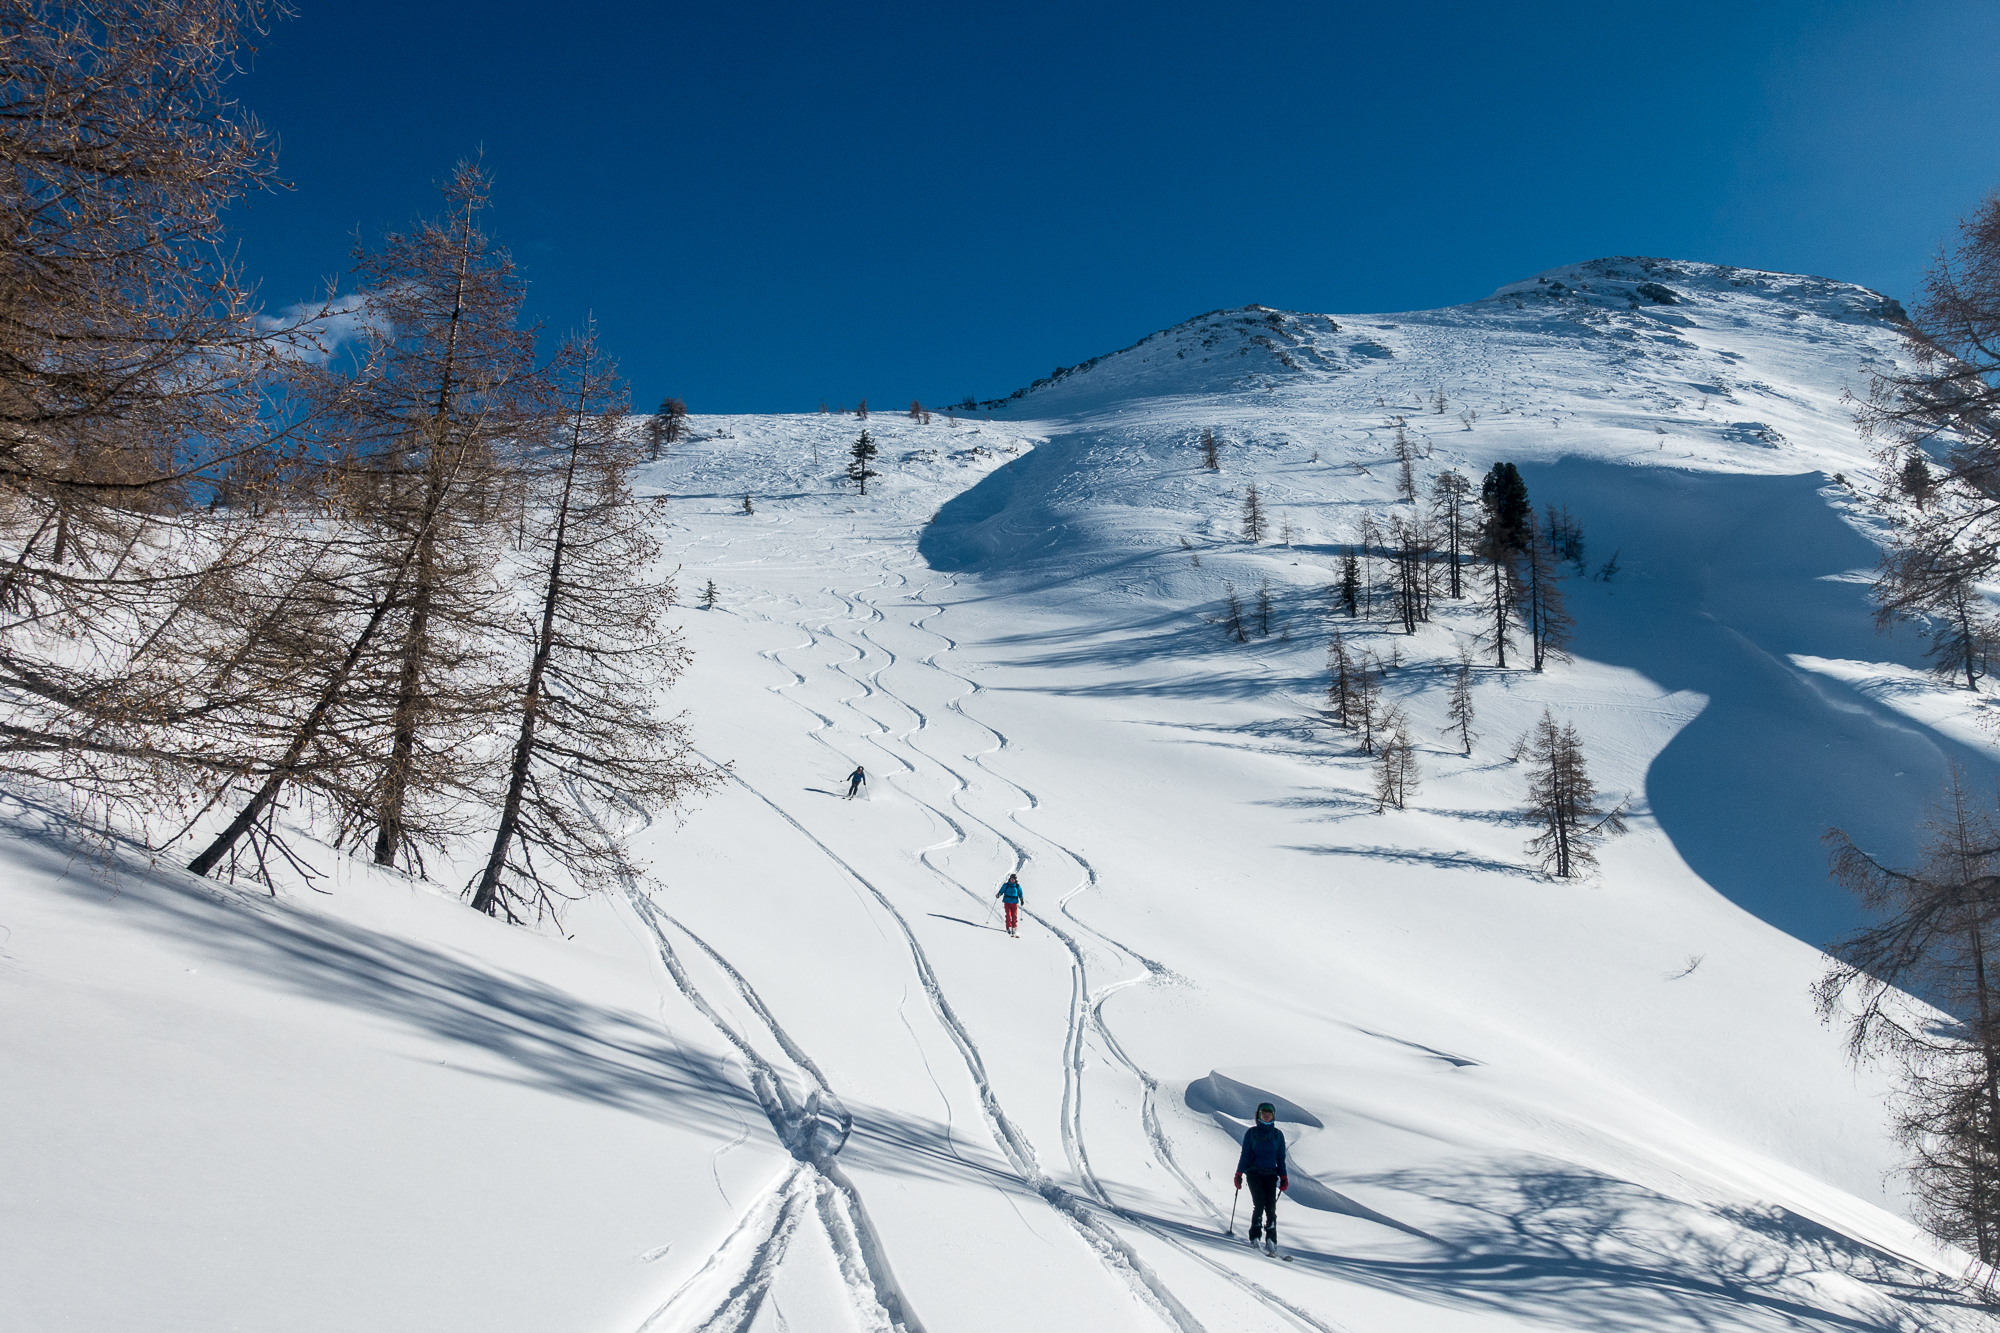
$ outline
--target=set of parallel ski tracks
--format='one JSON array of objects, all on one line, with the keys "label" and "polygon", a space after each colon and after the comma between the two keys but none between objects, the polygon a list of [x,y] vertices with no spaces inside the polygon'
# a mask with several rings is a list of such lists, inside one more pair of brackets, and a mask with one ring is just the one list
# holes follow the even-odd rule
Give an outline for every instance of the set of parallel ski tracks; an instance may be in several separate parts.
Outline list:
[{"label": "set of parallel ski tracks", "polygon": [[[1177,980],[1171,970],[1076,918],[1070,904],[1097,884],[1096,871],[1082,854],[1021,823],[1042,804],[1036,794],[991,766],[1010,743],[1004,734],[964,709],[982,687],[939,664],[958,644],[929,623],[948,612],[933,590],[954,588],[956,578],[922,569],[911,547],[901,568],[876,567],[852,589],[822,588],[832,605],[817,611],[767,595],[737,603],[736,613],[799,629],[801,642],[761,653],[792,676],[772,689],[810,717],[807,730],[843,767],[848,760],[827,739],[840,725],[794,693],[810,679],[786,658],[839,645],[852,655],[829,668],[855,688],[839,705],[863,719],[856,731],[892,765],[912,774],[927,763],[952,783],[948,806],[905,792],[950,831],[944,841],[914,850],[921,865],[984,912],[986,894],[956,879],[941,863],[943,854],[975,838],[989,839],[1021,869],[1034,862],[1040,878],[1075,876],[1051,915],[1028,912],[1067,951],[1072,983],[1063,1061],[1061,1134],[1069,1181],[1051,1176],[997,1094],[973,1034],[959,1016],[918,936],[888,893],[738,770],[727,774],[858,886],[900,936],[915,978],[978,1093],[982,1115],[1010,1170],[1164,1326],[1180,1333],[1206,1333],[1200,1319],[1118,1231],[1134,1227],[1195,1262],[1292,1327],[1332,1333],[1338,1329],[1245,1276],[1192,1237],[1200,1228],[1166,1223],[1122,1206],[1091,1167],[1084,1115],[1085,1067],[1092,1046],[1138,1084],[1141,1129],[1155,1163],[1178,1185],[1192,1213],[1220,1232],[1225,1219],[1177,1161],[1158,1120],[1158,1082],[1127,1053],[1105,1017],[1105,1003],[1121,989]],[[894,1277],[891,1258],[837,1157],[853,1129],[853,1119],[810,1055],[787,1033],[748,977],[632,883],[626,899],[654,940],[667,973],[688,1000],[741,1056],[761,1107],[795,1164],[745,1208],[737,1226],[696,1271],[639,1326],[646,1333],[736,1333],[752,1324],[809,1209],[816,1211],[864,1326],[921,1333],[925,1326]],[[992,739],[985,748],[946,761],[916,743],[933,729],[927,714],[881,679],[901,658],[872,631],[887,621],[877,600],[886,594],[920,610],[909,626],[938,640],[940,646],[913,662],[946,678],[958,691],[944,707]],[[721,1014],[682,965],[676,940],[691,944],[725,975],[791,1073]],[[1012,795],[999,815],[983,814],[967,806],[972,784],[957,765],[969,763]],[[907,711],[915,723],[895,734],[868,710],[879,701]],[[1125,974],[1092,987],[1092,953]],[[824,556],[854,548],[857,537],[824,538]],[[896,550],[866,542],[869,556]],[[929,579],[911,592],[911,570]]]}]

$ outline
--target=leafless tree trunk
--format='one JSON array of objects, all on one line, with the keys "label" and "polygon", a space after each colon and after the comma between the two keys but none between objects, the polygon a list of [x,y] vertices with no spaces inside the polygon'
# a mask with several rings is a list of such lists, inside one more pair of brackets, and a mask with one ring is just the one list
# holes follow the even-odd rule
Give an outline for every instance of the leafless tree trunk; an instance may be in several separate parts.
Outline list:
[{"label": "leafless tree trunk", "polygon": [[1377,802],[1375,813],[1380,814],[1389,806],[1402,810],[1419,785],[1420,770],[1414,747],[1407,734],[1407,721],[1400,708],[1391,708],[1383,717],[1381,727],[1384,736],[1377,759],[1375,795]]},{"label": "leafless tree trunk", "polygon": [[1546,534],[1539,530],[1531,512],[1524,534],[1526,549],[1521,561],[1524,571],[1520,601],[1521,618],[1530,635],[1532,668],[1540,673],[1548,660],[1570,661],[1567,647],[1573,632],[1574,620],[1566,610],[1557,555]]},{"label": "leafless tree trunk", "polygon": [[1407,435],[1406,427],[1399,418],[1396,424],[1393,449],[1398,468],[1398,498],[1414,504],[1417,498],[1418,489],[1414,476],[1413,466],[1415,451]]},{"label": "leafless tree trunk", "polygon": [[[1955,613],[1981,599],[1974,586],[2000,566],[2000,192],[1995,192],[1962,224],[1956,245],[1938,252],[1925,279],[1923,296],[1902,328],[1910,366],[1875,374],[1869,398],[1857,414],[1863,431],[1880,442],[1882,488],[1878,499],[1903,519],[1882,562],[1875,589],[1880,627],[1899,619],[1918,620],[1952,644],[1936,649],[1940,657],[1960,659],[1971,638],[1965,618]],[[1967,661],[1968,686],[1975,682]]]},{"label": "leafless tree trunk", "polygon": [[1924,1226],[1942,1239],[1967,1247],[1988,1265],[2000,1261],[2000,1019],[1987,943],[2000,927],[2000,833],[1991,814],[1976,809],[1955,764],[1926,824],[1919,865],[1909,872],[1885,867],[1837,829],[1827,832],[1832,876],[1854,893],[1877,921],[1829,949],[1833,961],[1814,990],[1822,1019],[1843,1024],[1852,1059],[1889,1058],[1900,1071],[1900,1086],[1894,1115]]},{"label": "leafless tree trunk", "polygon": [[[263,765],[242,764],[238,777],[262,770],[250,799],[218,836],[188,863],[194,874],[207,875],[261,822],[288,784],[302,780],[315,784],[336,811],[354,808],[354,779],[349,762],[356,751],[367,753],[370,739],[382,735],[379,727],[362,726],[350,712],[356,677],[402,598],[429,527],[438,517],[434,511],[384,568],[367,568],[370,543],[364,536],[358,543],[359,559],[348,559],[349,552],[307,551],[309,566],[297,582],[310,585],[304,638],[280,632],[281,607],[271,609],[255,636],[218,665],[218,675],[265,672],[286,687],[256,698],[252,708],[268,707],[272,697],[310,699],[303,713],[287,723],[263,724],[263,732],[284,747],[275,760]],[[332,657],[324,655],[327,644],[311,623],[323,617],[340,624],[343,609],[353,625]],[[245,720],[240,729],[254,736],[259,723]],[[260,650],[273,647],[272,661]]]},{"label": "leafless tree trunk", "polygon": [[222,210],[271,180],[273,165],[262,130],[222,94],[243,43],[272,11],[256,0],[171,0],[79,6],[27,1],[0,14],[0,767],[60,780],[79,800],[141,804],[222,758],[211,728],[236,687],[211,692],[202,681],[195,627],[219,624],[213,612],[257,583],[259,562],[285,542],[284,524],[261,517],[296,465],[285,437],[297,415],[277,409],[270,393],[274,369],[315,338],[312,327],[259,325],[223,249]]},{"label": "leafless tree trunk", "polygon": [[1359,733],[1360,747],[1363,754],[1375,755],[1382,722],[1381,697],[1382,675],[1379,663],[1369,654],[1364,653],[1354,674],[1351,709],[1352,725]]},{"label": "leafless tree trunk", "polygon": [[589,333],[569,344],[558,359],[562,408],[556,439],[533,480],[546,517],[534,537],[537,612],[515,632],[529,651],[526,670],[514,696],[518,722],[500,814],[489,855],[472,888],[474,909],[518,921],[520,910],[551,911],[568,894],[549,872],[559,865],[574,890],[584,891],[629,868],[614,825],[622,808],[649,811],[681,802],[714,782],[714,775],[694,762],[681,721],[659,717],[657,697],[685,668],[688,653],[662,621],[674,598],[671,584],[652,575],[659,548],[627,480],[639,457],[625,439],[623,389]]},{"label": "leafless tree trunk", "polygon": [[1588,774],[1580,740],[1572,724],[1557,725],[1546,710],[1520,749],[1530,762],[1528,816],[1543,830],[1528,845],[1547,872],[1560,879],[1588,873],[1596,867],[1594,848],[1609,835],[1625,832],[1622,805],[1605,812],[1597,807],[1595,787]]},{"label": "leafless tree trunk", "polygon": [[1241,599],[1232,581],[1225,581],[1225,605],[1222,623],[1226,631],[1239,643],[1247,642],[1248,635],[1244,621],[1244,611]]},{"label": "leafless tree trunk", "polygon": [[1354,666],[1341,634],[1336,630],[1331,637],[1328,650],[1329,683],[1327,697],[1327,705],[1337,726],[1348,727],[1353,726],[1354,700]]},{"label": "leafless tree trunk", "polygon": [[1415,634],[1418,623],[1429,620],[1430,567],[1435,550],[1435,536],[1428,522],[1420,517],[1408,521],[1399,515],[1392,518],[1391,533],[1393,540],[1393,595],[1406,634]]},{"label": "leafless tree trunk", "polygon": [[1449,580],[1449,596],[1456,600],[1462,596],[1462,561],[1468,552],[1472,530],[1468,522],[1467,506],[1471,492],[1471,483],[1456,471],[1447,471],[1438,475],[1433,484],[1433,513],[1439,523],[1443,548],[1448,560]]},{"label": "leafless tree trunk", "polygon": [[1488,564],[1491,584],[1487,605],[1491,618],[1491,640],[1496,656],[1496,665],[1503,670],[1507,668],[1506,651],[1511,642],[1510,630],[1516,623],[1515,588],[1516,580],[1511,553],[1503,549],[1495,549]]},{"label": "leafless tree trunk", "polygon": [[461,163],[444,189],[445,217],[387,237],[380,250],[358,255],[357,279],[369,296],[365,364],[349,377],[327,370],[325,392],[340,405],[335,426],[348,493],[375,497],[357,516],[380,527],[387,542],[415,541],[416,551],[391,622],[394,658],[365,662],[364,686],[382,696],[391,713],[391,739],[353,834],[368,839],[377,864],[419,863],[424,846],[439,846],[460,828],[454,809],[476,790],[481,768],[472,744],[497,705],[479,645],[494,612],[499,514],[515,511],[505,492],[519,472],[509,452],[547,407],[532,358],[533,332],[516,326],[524,290],[506,253],[494,249],[477,224],[488,197],[489,178],[475,163]]},{"label": "leafless tree trunk", "polygon": [[1471,729],[1476,717],[1472,690],[1473,674],[1470,656],[1462,653],[1455,673],[1447,711],[1449,723],[1444,730],[1447,734],[1455,731],[1460,739],[1465,757],[1470,757],[1473,743],[1478,735]]}]

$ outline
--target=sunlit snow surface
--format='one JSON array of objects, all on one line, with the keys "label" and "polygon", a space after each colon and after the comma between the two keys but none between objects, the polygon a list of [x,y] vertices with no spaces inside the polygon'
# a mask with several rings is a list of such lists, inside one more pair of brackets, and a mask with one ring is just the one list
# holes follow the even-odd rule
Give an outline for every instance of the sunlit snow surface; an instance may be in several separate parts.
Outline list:
[{"label": "sunlit snow surface", "polygon": [[[881,476],[864,499],[834,482],[861,423],[848,416],[708,418],[643,480],[668,501],[667,557],[686,596],[714,580],[721,604],[682,617],[698,661],[672,697],[730,781],[687,819],[635,830],[655,881],[575,909],[561,938],[486,923],[437,889],[338,864],[328,893],[257,894],[78,860],[52,817],[9,805],[12,867],[1,898],[0,1325],[105,1329],[1899,1329],[1987,1327],[1987,1317],[1942,1278],[1964,1267],[1901,1219],[1877,1074],[1851,1072],[1805,994],[1818,943],[1850,924],[1816,840],[1829,823],[1896,857],[1948,754],[1993,776],[1979,699],[1922,677],[1916,641],[1875,636],[1861,575],[1875,559],[1865,509],[1830,474],[1871,475],[1841,394],[1896,351],[1878,296],[1840,283],[1653,261],[1600,261],[1449,311],[1370,317],[1219,311],[955,422],[875,416]],[[1396,513],[1390,418],[1399,413],[1426,450],[1418,477],[1506,460],[1585,523],[1589,572],[1618,552],[1613,580],[1571,579],[1577,660],[1539,675],[1481,669],[1473,756],[1443,736],[1444,671],[1483,626],[1475,609],[1446,606],[1413,638],[1347,623],[1414,722],[1424,779],[1408,811],[1375,814],[1369,761],[1321,719],[1329,568],[1363,512]],[[1513,743],[1545,706],[1579,726],[1600,788],[1634,815],[1589,881],[1549,882],[1529,862]],[[1276,1101],[1295,1158],[1277,1262],[1228,1237],[1236,1138],[1261,1099]],[[1236,645],[1214,625],[1227,579],[1247,598],[1270,580],[1274,634]],[[1030,896],[1019,940],[997,929],[991,895],[1017,869]],[[1272,538],[1253,550],[1236,533],[1243,488],[1254,480],[1273,518]],[[1199,468],[1204,425],[1224,439],[1221,474]],[[842,799],[857,762],[871,775],[862,800]]]}]

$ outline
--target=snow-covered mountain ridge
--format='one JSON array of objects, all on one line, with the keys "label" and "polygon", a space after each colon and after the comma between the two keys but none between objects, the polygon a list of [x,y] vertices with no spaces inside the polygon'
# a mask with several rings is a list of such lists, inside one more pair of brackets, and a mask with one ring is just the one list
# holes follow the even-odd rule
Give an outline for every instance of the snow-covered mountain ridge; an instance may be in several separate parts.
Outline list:
[{"label": "snow-covered mountain ridge", "polygon": [[[1876,1071],[1852,1071],[1805,995],[1849,909],[1825,883],[1818,832],[1834,822],[1894,854],[1947,754],[1994,773],[1975,703],[1924,680],[1912,640],[1874,635],[1863,581],[1877,521],[1848,486],[1873,466],[1842,396],[1898,350],[1893,311],[1864,288],[1683,262],[1595,260],[1449,310],[1370,316],[1223,311],[1159,333],[970,417],[707,416],[649,472],[685,601],[712,580],[719,604],[684,615],[697,664],[672,695],[731,780],[700,811],[633,830],[658,880],[573,911],[558,938],[495,926],[435,887],[389,878],[323,850],[329,882],[270,901],[133,862],[112,882],[70,875],[44,818],[20,813],[0,912],[5,1056],[39,1095],[6,1101],[5,1317],[22,1327],[801,1329],[1981,1329],[1994,1321],[1948,1279],[1964,1266],[1903,1219]],[[1398,420],[1419,446],[1418,483],[1507,461],[1585,524],[1574,663],[1499,671],[1477,605],[1441,599],[1420,631],[1326,616],[1331,569],[1362,523],[1407,514],[1390,451]],[[1545,707],[1580,728],[1599,787],[1632,815],[1589,880],[1549,881],[1524,850],[1522,771],[1507,751]],[[1328,628],[1382,661],[1423,766],[1408,809],[1375,808],[1372,761],[1321,714]],[[1237,1139],[1258,1099],[1275,1101],[1293,1153],[1279,1262],[1247,1251],[1231,1178]],[[1479,660],[1473,754],[1444,735],[1446,685],[1461,649]],[[1271,631],[1237,643],[1214,624],[1227,592],[1271,594]],[[1021,939],[992,928],[992,891],[1013,870],[1029,888]],[[845,451],[864,427],[881,449],[866,497],[840,479]],[[1272,519],[1262,543],[1240,534],[1251,482]],[[1203,431],[1221,440],[1221,471],[1201,467]]]},{"label": "snow-covered mountain ridge", "polygon": [[[1002,398],[977,403],[982,410],[1018,410],[1098,395],[1134,397],[1262,386],[1329,375],[1397,355],[1397,339],[1375,339],[1373,332],[1394,331],[1404,323],[1512,323],[1519,331],[1610,337],[1686,350],[1694,346],[1671,333],[1707,322],[1740,327],[1768,318],[1893,326],[1906,318],[1898,302],[1862,286],[1826,279],[1690,261],[1621,257],[1564,265],[1500,287],[1486,299],[1463,306],[1388,316],[1335,316],[1302,314],[1256,305],[1208,312],[1118,350],[1062,368]],[[1506,321],[1513,311],[1527,313],[1527,320]]]}]

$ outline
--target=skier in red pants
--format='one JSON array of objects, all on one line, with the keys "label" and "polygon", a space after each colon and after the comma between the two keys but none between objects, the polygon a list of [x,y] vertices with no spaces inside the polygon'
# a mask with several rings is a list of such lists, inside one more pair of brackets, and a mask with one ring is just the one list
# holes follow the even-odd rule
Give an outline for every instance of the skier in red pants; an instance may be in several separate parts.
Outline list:
[{"label": "skier in red pants", "polygon": [[1006,930],[1009,935],[1017,937],[1018,913],[1019,908],[1025,901],[1025,894],[1016,874],[1010,874],[996,894],[1004,905]]}]

